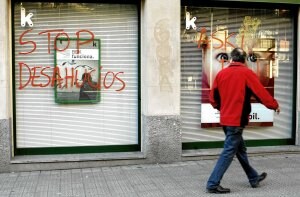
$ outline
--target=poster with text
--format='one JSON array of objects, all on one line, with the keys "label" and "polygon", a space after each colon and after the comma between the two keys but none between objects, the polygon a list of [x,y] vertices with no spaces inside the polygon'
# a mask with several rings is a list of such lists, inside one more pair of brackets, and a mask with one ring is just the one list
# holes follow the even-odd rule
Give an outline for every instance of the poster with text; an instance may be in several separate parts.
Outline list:
[{"label": "poster with text", "polygon": [[[230,53],[234,48],[239,47],[243,48],[246,51],[247,55],[246,65],[257,74],[260,81],[269,93],[274,97],[274,80],[278,75],[278,63],[275,52],[276,44],[276,39],[272,36],[267,36],[262,33],[269,30],[263,29],[261,23],[263,22],[258,18],[247,16],[241,19],[239,29],[230,28],[225,25],[219,25],[212,31],[208,31],[203,27],[198,44],[202,50],[202,66],[201,101],[201,127],[206,128],[219,126],[219,112],[211,107],[209,100],[209,94],[215,78],[218,72],[225,68],[229,65]],[[273,111],[260,104],[253,95],[251,98],[251,103],[252,111],[249,117],[250,120],[249,125],[254,126],[273,126]]]},{"label": "poster with text", "polygon": [[100,101],[100,39],[89,40],[79,39],[81,40],[73,39],[57,39],[56,43],[55,64],[56,66],[54,70],[56,76],[55,93],[55,103],[96,103]]}]

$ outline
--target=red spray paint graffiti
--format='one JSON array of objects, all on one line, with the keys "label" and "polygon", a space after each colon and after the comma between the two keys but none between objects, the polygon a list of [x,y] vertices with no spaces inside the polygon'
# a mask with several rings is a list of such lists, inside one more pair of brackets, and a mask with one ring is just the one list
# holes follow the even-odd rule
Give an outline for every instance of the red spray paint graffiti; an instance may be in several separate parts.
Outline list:
[{"label": "red spray paint graffiti", "polygon": [[[80,77],[78,71],[72,68],[69,74],[67,69],[65,69],[65,76],[61,78],[61,71],[59,67],[41,66],[29,66],[24,62],[19,62],[19,68],[20,72],[19,79],[19,91],[29,86],[34,87],[38,87],[42,88],[50,86],[54,87],[56,83],[58,88],[68,88],[68,83],[72,87],[75,86],[80,89],[83,83],[78,82]],[[47,35],[47,53],[50,54],[52,49],[60,52],[64,51],[68,49],[70,44],[70,38],[68,34],[62,29],[51,29],[53,30],[48,30],[37,33],[39,35]],[[106,89],[115,88],[115,91],[121,91],[125,89],[126,85],[125,81],[120,77],[125,73],[121,71],[119,72],[107,71],[106,73],[102,73],[98,80],[97,84],[92,86],[96,86],[99,91],[103,86],[105,90]],[[88,43],[93,42],[95,36],[91,31],[82,29],[76,32],[76,50],[78,54],[80,51],[80,47]],[[19,52],[19,55],[27,55],[36,52],[37,48],[37,42],[33,40],[26,40],[26,36],[32,31],[32,29],[28,29],[21,34],[19,38],[19,44],[30,49],[26,51]],[[56,44],[58,39],[60,39],[63,38],[68,42],[63,48],[59,48]],[[55,48],[51,49],[51,36],[54,37],[54,47]],[[85,71],[85,73],[90,73],[96,70],[92,70],[90,71]],[[87,37],[88,35],[89,39],[81,39],[81,37]],[[43,82],[37,82],[41,77]],[[102,66],[100,66],[100,71],[102,70]],[[50,72],[52,75],[46,74]],[[25,79],[24,76],[29,76]],[[63,81],[65,85],[62,86]],[[68,82],[71,80],[71,83]]]},{"label": "red spray paint graffiti", "polygon": [[[54,68],[49,66],[41,67],[43,66],[36,66],[31,68],[26,64],[20,61],[19,66],[20,73],[19,78],[20,83],[19,88],[21,90],[30,85],[33,87],[47,87],[49,86],[54,87],[56,83],[59,88],[68,88],[68,80],[71,80],[71,87],[75,86],[79,89],[82,85],[82,83],[80,84],[78,80],[79,79],[78,72],[72,67],[72,72],[68,74],[66,69],[67,76],[61,77],[59,67]],[[109,89],[118,86],[115,91],[121,91],[125,89],[126,85],[124,81],[120,77],[121,74],[124,74],[124,72],[117,72],[107,71],[103,76],[105,77],[99,77],[97,85],[97,89],[101,90],[103,85],[104,89]],[[35,81],[41,78],[46,79],[44,83],[38,83]],[[52,70],[53,75],[48,75],[45,70]],[[26,78],[24,83],[24,74],[28,75],[27,80]],[[65,81],[66,87],[62,86],[62,81]],[[93,70],[88,73],[95,72]],[[102,68],[100,66],[100,71]]]}]

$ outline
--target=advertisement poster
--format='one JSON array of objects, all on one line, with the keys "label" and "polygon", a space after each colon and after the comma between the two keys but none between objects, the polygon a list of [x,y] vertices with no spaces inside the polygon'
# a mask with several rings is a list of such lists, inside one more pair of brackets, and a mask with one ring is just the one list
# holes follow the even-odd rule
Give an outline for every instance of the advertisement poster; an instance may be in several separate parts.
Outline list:
[{"label": "advertisement poster", "polygon": [[[55,64],[56,66],[54,71],[56,75],[55,96],[55,103],[95,103],[100,102],[100,40],[95,39],[91,41],[80,40],[80,42],[76,39],[57,39],[56,44]],[[64,48],[68,48],[64,50]]]},{"label": "advertisement poster", "polygon": [[[219,111],[212,108],[209,102],[209,94],[215,78],[218,72],[228,66],[230,57],[230,52],[236,47],[242,47],[247,53],[246,65],[256,73],[260,81],[269,93],[274,97],[274,78],[278,76],[278,60],[276,59],[275,48],[276,45],[275,40],[272,35],[268,35],[269,31],[262,31],[258,28],[261,22],[260,19],[246,16],[243,21],[239,29],[234,32],[224,25],[217,27],[215,32],[208,32],[203,27],[198,45],[202,50],[202,65],[201,110],[201,127],[204,128],[220,126],[219,123]],[[262,105],[252,96],[251,103],[252,111],[250,115],[250,126],[273,126],[273,111],[268,109]]]}]

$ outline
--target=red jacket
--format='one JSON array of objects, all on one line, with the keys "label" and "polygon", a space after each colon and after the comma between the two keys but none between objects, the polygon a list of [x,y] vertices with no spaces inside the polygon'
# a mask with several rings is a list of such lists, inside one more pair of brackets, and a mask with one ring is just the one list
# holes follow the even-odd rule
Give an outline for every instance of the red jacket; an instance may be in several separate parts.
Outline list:
[{"label": "red jacket", "polygon": [[244,64],[237,62],[232,62],[228,67],[220,71],[215,78],[213,86],[210,92],[210,102],[212,106],[220,111],[220,124],[224,126],[243,126],[247,125],[249,120],[249,116],[251,109],[250,96],[256,96],[257,100],[270,109],[274,109],[274,110],[278,108],[278,103],[269,93],[263,86],[254,72],[248,68]]}]

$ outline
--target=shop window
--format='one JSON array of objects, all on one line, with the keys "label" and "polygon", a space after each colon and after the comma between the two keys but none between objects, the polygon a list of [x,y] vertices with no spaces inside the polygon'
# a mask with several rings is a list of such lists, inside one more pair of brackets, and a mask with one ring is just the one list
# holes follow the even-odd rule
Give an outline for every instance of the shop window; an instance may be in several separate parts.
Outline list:
[{"label": "shop window", "polygon": [[[181,10],[181,112],[183,123],[183,132],[182,139],[183,143],[202,142],[216,142],[224,140],[224,135],[219,127],[219,112],[210,105],[208,99],[208,95],[214,79],[217,73],[228,65],[230,56],[230,51],[236,47],[241,47],[246,51],[248,56],[247,61],[247,66],[255,72],[266,89],[279,101],[282,112],[279,116],[275,115],[273,111],[266,108],[260,104],[254,99],[252,101],[252,111],[250,115],[250,124],[244,134],[245,140],[263,140],[270,142],[274,140],[280,143],[290,143],[289,139],[293,139],[293,119],[294,63],[294,40],[293,12],[288,9],[226,8],[203,7],[197,6],[183,6]],[[211,143],[209,147],[215,147]]]},{"label": "shop window", "polygon": [[139,150],[139,134],[138,69],[138,25],[138,6],[134,4],[82,3],[60,3],[25,2],[14,4],[13,12],[14,16],[13,26],[14,38],[14,71],[15,145],[17,154],[33,154],[80,152],[104,152],[134,150]]}]

